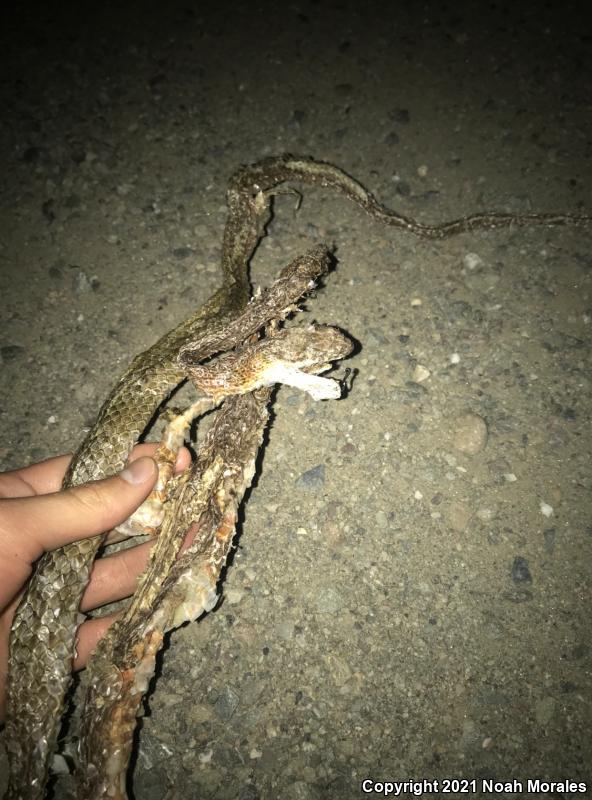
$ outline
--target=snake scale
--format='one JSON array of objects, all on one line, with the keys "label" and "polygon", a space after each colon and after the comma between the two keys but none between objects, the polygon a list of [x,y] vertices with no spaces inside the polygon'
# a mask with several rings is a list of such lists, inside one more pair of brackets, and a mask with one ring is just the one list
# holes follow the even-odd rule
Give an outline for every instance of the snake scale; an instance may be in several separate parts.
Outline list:
[{"label": "snake scale", "polygon": [[[128,608],[102,641],[91,659],[81,734],[79,786],[80,798],[126,797],[125,776],[137,714],[154,667],[154,661],[165,631],[212,608],[216,601],[216,583],[232,541],[238,506],[252,477],[266,421],[270,389],[263,388],[225,401],[199,451],[197,460],[184,478],[175,481],[171,492],[170,513],[155,544],[151,561]],[[320,245],[287,267],[272,288],[251,303],[247,267],[269,219],[271,200],[282,184],[292,181],[336,189],[382,223],[425,239],[440,239],[464,232],[517,226],[592,225],[592,217],[564,214],[478,214],[436,225],[424,225],[383,206],[362,185],[332,164],[286,155],[239,169],[231,178],[227,191],[228,214],[222,245],[222,286],[195,314],[134,359],[104,403],[94,425],[75,454],[63,483],[65,488],[119,472],[141,434],[174,388],[189,375],[191,365],[235,348],[265,326],[283,319],[328,267],[329,253]],[[42,557],[15,616],[11,637],[6,736],[11,775],[5,800],[33,800],[44,797],[49,761],[54,751],[71,674],[80,601],[102,537],[67,545]],[[185,530],[192,524],[197,531],[193,544],[178,557]]]}]

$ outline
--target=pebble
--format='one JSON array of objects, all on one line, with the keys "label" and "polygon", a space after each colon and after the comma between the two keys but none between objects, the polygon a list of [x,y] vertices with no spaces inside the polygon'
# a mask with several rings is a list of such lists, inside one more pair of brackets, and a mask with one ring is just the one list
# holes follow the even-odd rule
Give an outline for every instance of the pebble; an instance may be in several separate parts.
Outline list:
[{"label": "pebble", "polygon": [[276,632],[279,637],[284,640],[287,641],[291,640],[294,636],[295,630],[295,624],[291,621],[288,620],[280,622],[276,626]]},{"label": "pebble", "polygon": [[15,360],[19,358],[23,355],[24,351],[23,347],[19,345],[7,345],[0,347],[0,363],[7,363]]},{"label": "pebble", "polygon": [[90,292],[93,288],[91,280],[85,272],[81,269],[76,269],[76,270],[73,276],[73,285],[74,291],[78,294],[85,294]]},{"label": "pebble", "polygon": [[543,533],[545,550],[549,553],[553,553],[555,548],[556,534],[556,528],[552,527],[544,530]]},{"label": "pebble", "polygon": [[316,491],[324,486],[325,482],[325,464],[320,464],[301,474],[296,480],[295,484],[297,488],[301,488],[310,491]]},{"label": "pebble", "polygon": [[214,752],[212,748],[207,748],[207,749],[198,754],[198,759],[201,764],[209,764],[212,759]]},{"label": "pebble", "polygon": [[173,249],[172,254],[174,258],[178,260],[182,260],[186,259],[195,255],[195,251],[190,247],[181,247]]},{"label": "pebble", "polygon": [[214,710],[217,716],[222,720],[227,721],[231,718],[239,704],[239,695],[226,685],[214,704]]},{"label": "pebble", "polygon": [[350,679],[352,675],[352,671],[347,662],[341,658],[332,653],[328,653],[323,658],[335,685],[340,687],[346,684]]},{"label": "pebble", "polygon": [[318,613],[326,614],[329,613],[334,613],[342,609],[344,603],[344,599],[338,591],[330,587],[328,588],[323,588],[315,598],[314,602]]},{"label": "pebble", "polygon": [[526,559],[518,556],[514,560],[511,571],[512,580],[516,583],[532,583],[532,576]]},{"label": "pebble", "polygon": [[58,754],[54,754],[52,758],[51,767],[52,772],[56,774],[63,775],[69,775],[71,771],[66,760],[62,755]]},{"label": "pebble", "polygon": [[224,593],[225,598],[230,605],[236,605],[240,603],[244,596],[244,591],[240,589],[236,588],[228,588]]},{"label": "pebble", "polygon": [[467,529],[471,516],[471,511],[469,507],[462,503],[456,502],[452,502],[448,509],[447,515],[447,520],[450,527],[453,531],[461,532]]},{"label": "pebble", "polygon": [[466,254],[463,258],[463,265],[468,269],[472,270],[481,265],[483,261],[479,255],[471,252]]},{"label": "pebble", "polygon": [[431,373],[427,368],[422,365],[418,364],[415,368],[412,375],[412,380],[417,383],[421,383],[429,378]]},{"label": "pebble", "polygon": [[377,528],[380,530],[387,530],[389,526],[386,512],[384,510],[380,510],[376,512],[375,517]]},{"label": "pebble", "polygon": [[554,510],[552,506],[542,501],[540,503],[540,510],[543,515],[548,518],[552,516]]},{"label": "pebble", "polygon": [[488,437],[488,430],[485,420],[477,414],[467,413],[457,419],[453,442],[454,447],[459,451],[469,455],[473,455],[477,454],[485,449]]}]

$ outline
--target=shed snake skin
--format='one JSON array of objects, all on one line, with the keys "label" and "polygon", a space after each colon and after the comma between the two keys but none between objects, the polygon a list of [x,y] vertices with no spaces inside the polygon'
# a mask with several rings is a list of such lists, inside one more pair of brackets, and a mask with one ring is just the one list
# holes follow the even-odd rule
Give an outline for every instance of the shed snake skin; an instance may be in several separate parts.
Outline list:
[{"label": "shed snake skin", "polygon": [[[199,450],[196,461],[183,477],[172,481],[166,516],[152,552],[151,560],[126,611],[97,647],[88,668],[88,684],[80,734],[79,798],[126,798],[125,778],[137,716],[166,631],[213,608],[217,600],[216,585],[233,539],[238,507],[255,471],[255,461],[267,420],[270,389],[266,386],[226,399]],[[95,423],[74,456],[64,481],[64,487],[104,478],[122,469],[132,448],[173,389],[213,355],[228,353],[265,329],[273,337],[279,324],[328,268],[330,253],[321,244],[288,265],[271,287],[249,303],[248,264],[269,219],[271,199],[281,185],[291,181],[331,188],[348,197],[379,222],[423,238],[440,239],[464,232],[508,227],[566,225],[591,226],[592,217],[563,214],[479,214],[436,225],[424,225],[383,206],[359,183],[331,164],[285,155],[239,169],[230,180],[227,192],[228,215],[222,243],[222,286],[194,315],[133,360],[102,406]],[[81,597],[103,536],[49,551],[41,558],[14,619],[11,637],[6,736],[11,771],[6,800],[33,800],[43,797],[70,681]],[[342,340],[336,351],[319,352],[318,364],[347,356],[348,348]],[[185,533],[192,525],[197,531],[192,545],[178,556]]]}]

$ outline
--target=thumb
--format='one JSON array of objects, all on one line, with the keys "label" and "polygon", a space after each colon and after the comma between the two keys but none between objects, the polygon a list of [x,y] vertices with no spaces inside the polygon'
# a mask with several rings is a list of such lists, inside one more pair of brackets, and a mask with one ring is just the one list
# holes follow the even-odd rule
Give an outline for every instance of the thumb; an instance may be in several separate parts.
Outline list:
[{"label": "thumb", "polygon": [[12,544],[20,550],[19,555],[31,562],[37,559],[44,551],[53,549],[79,539],[90,537],[107,531],[127,519],[146,498],[153,487],[157,476],[157,468],[154,460],[148,457],[141,457],[127,466],[117,475],[103,480],[90,482],[55,493],[30,497],[3,500],[1,505],[2,513],[2,537],[12,534],[18,537]]}]

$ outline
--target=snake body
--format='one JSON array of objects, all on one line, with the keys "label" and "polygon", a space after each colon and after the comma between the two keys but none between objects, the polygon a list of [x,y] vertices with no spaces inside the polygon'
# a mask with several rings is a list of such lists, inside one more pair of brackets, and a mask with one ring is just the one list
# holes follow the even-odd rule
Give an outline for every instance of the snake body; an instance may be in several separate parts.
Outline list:
[{"label": "snake body", "polygon": [[[135,358],[105,401],[94,425],[75,454],[63,484],[65,488],[119,472],[137,440],[170,392],[189,374],[188,362],[195,364],[238,345],[270,319],[281,317],[327,264],[327,251],[321,247],[303,257],[304,271],[296,274],[297,288],[283,294],[284,283],[269,303],[271,311],[267,316],[258,304],[249,304],[248,263],[264,231],[273,194],[282,183],[294,181],[331,188],[348,197],[378,221],[422,238],[440,239],[464,232],[518,226],[591,225],[592,217],[564,214],[478,214],[437,225],[425,225],[384,207],[362,185],[335,166],[309,159],[281,156],[239,169],[230,180],[227,193],[228,216],[222,240],[222,286],[194,315]],[[262,389],[224,403],[217,433],[205,443],[198,474],[194,469],[188,480],[175,488],[176,520],[169,538],[163,537],[168,575],[163,572],[163,562],[152,561],[140,593],[135,596],[121,623],[101,644],[90,665],[91,677],[83,728],[81,797],[126,796],[121,784],[142,689],[138,666],[150,662],[163,639],[161,632],[211,606],[213,587],[230,543],[238,503],[249,483],[266,419],[267,390]],[[5,800],[42,799],[70,681],[80,601],[102,537],[67,545],[42,557],[15,616],[11,636],[6,735],[11,777]],[[183,525],[198,521],[216,533],[212,542],[220,547],[215,569],[199,559],[172,567]],[[109,706],[109,699],[129,672],[134,682],[134,703]],[[188,587],[203,598],[183,616],[174,611],[190,601]],[[222,479],[218,469],[225,459],[235,465],[232,479]],[[111,664],[127,661],[134,666],[114,674]],[[116,769],[118,779],[106,784],[102,772]],[[228,434],[246,421],[251,426],[238,437]],[[125,730],[124,741],[111,735],[116,727]],[[226,431],[234,449],[224,451]],[[212,496],[223,499],[212,509]]]}]

